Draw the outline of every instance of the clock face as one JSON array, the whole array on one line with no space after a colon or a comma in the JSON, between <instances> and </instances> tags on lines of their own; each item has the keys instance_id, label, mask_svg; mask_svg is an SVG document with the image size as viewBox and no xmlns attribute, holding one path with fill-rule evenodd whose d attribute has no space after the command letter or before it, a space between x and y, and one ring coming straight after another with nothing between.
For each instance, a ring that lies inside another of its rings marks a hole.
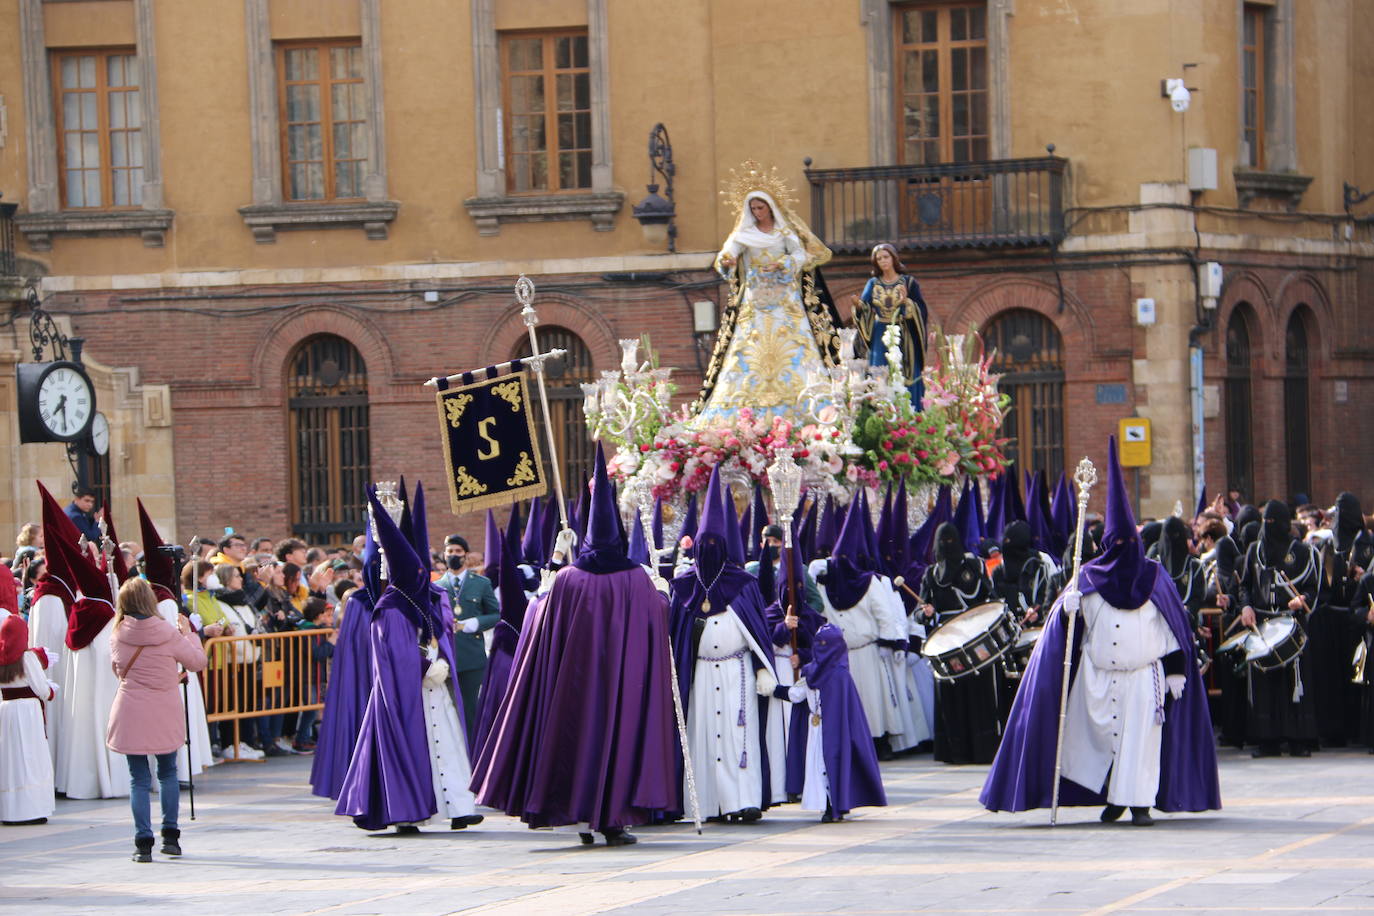
<instances>
[{"instance_id":1,"label":"clock face","mask_svg":"<svg viewBox=\"0 0 1374 916\"><path fill-rule=\"evenodd\" d=\"M94 412L94 394L86 378L70 366L59 366L44 376L40 383L37 400L40 418L43 425L56 439L70 439L86 429Z\"/></svg>"},{"instance_id":2,"label":"clock face","mask_svg":"<svg viewBox=\"0 0 1374 916\"><path fill-rule=\"evenodd\" d=\"M110 442L110 430L108 420L103 413L97 412L92 421L90 434L92 447L96 455L104 455L108 453Z\"/></svg>"}]
</instances>

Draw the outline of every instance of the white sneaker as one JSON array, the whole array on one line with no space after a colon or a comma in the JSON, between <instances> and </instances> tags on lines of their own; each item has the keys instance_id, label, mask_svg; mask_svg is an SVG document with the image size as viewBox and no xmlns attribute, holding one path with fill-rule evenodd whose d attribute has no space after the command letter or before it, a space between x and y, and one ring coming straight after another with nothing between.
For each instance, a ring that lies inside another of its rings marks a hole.
<instances>
[{"instance_id":1,"label":"white sneaker","mask_svg":"<svg viewBox=\"0 0 1374 916\"><path fill-rule=\"evenodd\" d=\"M253 760L262 759L266 756L263 751L254 748L248 745L244 742L240 742L237 746L237 757L244 759L249 759Z\"/></svg>"},{"instance_id":2,"label":"white sneaker","mask_svg":"<svg viewBox=\"0 0 1374 916\"><path fill-rule=\"evenodd\" d=\"M289 753L294 753L291 741L284 736L279 736L275 739L275 743L278 748Z\"/></svg>"}]
</instances>

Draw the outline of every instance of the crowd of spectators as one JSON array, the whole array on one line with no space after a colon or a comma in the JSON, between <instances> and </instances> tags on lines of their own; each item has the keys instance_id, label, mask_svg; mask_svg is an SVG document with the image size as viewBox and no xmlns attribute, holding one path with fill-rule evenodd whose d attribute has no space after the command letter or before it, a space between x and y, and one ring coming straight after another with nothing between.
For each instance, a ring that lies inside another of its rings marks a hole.
<instances>
[{"instance_id":1,"label":"crowd of spectators","mask_svg":"<svg viewBox=\"0 0 1374 916\"><path fill-rule=\"evenodd\" d=\"M297 538L247 537L228 527L218 539L197 535L189 545L194 554L183 563L181 579L183 605L202 641L224 636L322 630L310 649L310 661L326 673L350 593L362 584L364 538L359 536L346 546L312 546ZM316 740L317 710L296 713L259 715L240 720L237 743L231 722L211 729L215 753L250 758L312 753ZM253 679L252 685L238 684L236 695L256 697L267 706L286 705L287 687L262 689L262 654L275 651L271 643L255 647L239 643L212 650L206 674L208 700L213 705L216 686L230 682L226 678ZM13 555L0 560L14 575L0 579L0 607L27 618L35 585L44 571L44 535L41 525L28 522L20 527ZM93 494L82 489L65 511L94 544L100 539ZM309 695L295 698L299 704L320 703L320 687L326 677L307 678L303 671L287 671ZM129 569L144 575L142 546L130 540L117 544ZM441 554L431 552L433 575L436 580L447 568ZM480 569L483 555L468 553L468 566ZM303 667L304 662L287 660L288 666Z\"/></svg>"}]
</instances>

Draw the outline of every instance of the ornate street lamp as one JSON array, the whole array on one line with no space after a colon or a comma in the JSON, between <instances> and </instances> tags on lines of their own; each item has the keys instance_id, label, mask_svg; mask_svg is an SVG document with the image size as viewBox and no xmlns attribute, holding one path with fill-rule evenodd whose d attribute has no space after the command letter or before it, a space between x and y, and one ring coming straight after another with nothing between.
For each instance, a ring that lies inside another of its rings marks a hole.
<instances>
[{"instance_id":1,"label":"ornate street lamp","mask_svg":"<svg viewBox=\"0 0 1374 916\"><path fill-rule=\"evenodd\" d=\"M647 186L648 196L633 208L633 217L640 222L646 241L656 246L667 242L667 251L675 252L676 229L673 184L675 169L672 157L672 148L666 128L662 123L657 123L650 133L648 148L651 167L650 182ZM665 196L660 196L656 175L662 176Z\"/></svg>"}]
</instances>

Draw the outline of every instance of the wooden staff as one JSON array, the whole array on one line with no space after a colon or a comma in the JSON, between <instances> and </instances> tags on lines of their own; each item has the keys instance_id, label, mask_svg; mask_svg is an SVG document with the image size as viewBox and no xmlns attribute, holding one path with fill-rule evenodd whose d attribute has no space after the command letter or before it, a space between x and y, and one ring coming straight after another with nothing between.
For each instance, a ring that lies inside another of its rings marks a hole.
<instances>
[{"instance_id":1,"label":"wooden staff","mask_svg":"<svg viewBox=\"0 0 1374 916\"><path fill-rule=\"evenodd\" d=\"M1057 822L1064 736L1071 671L1072 653L1077 611L1068 615L1061 689L1052 792L1050 825L1054 826ZM1096 483L1097 473L1091 461L1085 457L1079 462L1074 477L1078 488L1077 505L1078 511L1074 545L1073 568L1068 592L1077 593L1082 560L1083 541L1090 488Z\"/></svg>"}]
</instances>

